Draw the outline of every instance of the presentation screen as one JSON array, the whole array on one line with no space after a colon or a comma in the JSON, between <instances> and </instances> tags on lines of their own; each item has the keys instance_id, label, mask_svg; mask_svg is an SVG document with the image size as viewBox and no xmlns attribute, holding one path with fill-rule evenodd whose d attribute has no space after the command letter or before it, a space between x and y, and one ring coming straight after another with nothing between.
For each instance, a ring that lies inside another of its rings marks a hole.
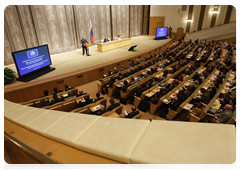
<instances>
[{"instance_id":1,"label":"presentation screen","mask_svg":"<svg viewBox=\"0 0 240 170\"><path fill-rule=\"evenodd\" d=\"M156 38L166 37L167 35L168 27L158 27L156 30Z\"/></svg>"},{"instance_id":2,"label":"presentation screen","mask_svg":"<svg viewBox=\"0 0 240 170\"><path fill-rule=\"evenodd\" d=\"M12 56L13 56L16 67L18 71L19 76L22 76L34 71L50 65L52 64L51 61L48 48L48 45L43 45L41 46L40 46L23 50L14 52L12 52Z\"/></svg>"}]
</instances>

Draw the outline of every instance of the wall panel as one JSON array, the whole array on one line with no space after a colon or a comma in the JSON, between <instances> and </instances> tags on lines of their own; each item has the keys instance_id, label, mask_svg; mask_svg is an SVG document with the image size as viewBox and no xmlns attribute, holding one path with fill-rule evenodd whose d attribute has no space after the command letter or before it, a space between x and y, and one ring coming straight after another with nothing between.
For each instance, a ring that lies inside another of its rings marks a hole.
<instances>
[{"instance_id":1,"label":"wall panel","mask_svg":"<svg viewBox=\"0 0 240 170\"><path fill-rule=\"evenodd\" d=\"M204 16L203 20L202 29L205 29L210 28L211 18L212 20L212 14L209 12L213 10L214 6L215 5L206 5Z\"/></svg>"},{"instance_id":2,"label":"wall panel","mask_svg":"<svg viewBox=\"0 0 240 170\"><path fill-rule=\"evenodd\" d=\"M197 29L199 18L200 13L201 5L194 5L192 16L193 23L192 21L190 28L190 32L197 31Z\"/></svg>"},{"instance_id":3,"label":"wall panel","mask_svg":"<svg viewBox=\"0 0 240 170\"><path fill-rule=\"evenodd\" d=\"M219 13L216 15L218 15L216 21L215 26L219 25L220 24L224 24L224 22L227 10L228 6L229 5L219 5L219 11L218 9Z\"/></svg>"},{"instance_id":4,"label":"wall panel","mask_svg":"<svg viewBox=\"0 0 240 170\"><path fill-rule=\"evenodd\" d=\"M236 8L233 6L230 18L230 21L228 22L236 21Z\"/></svg>"}]
</instances>

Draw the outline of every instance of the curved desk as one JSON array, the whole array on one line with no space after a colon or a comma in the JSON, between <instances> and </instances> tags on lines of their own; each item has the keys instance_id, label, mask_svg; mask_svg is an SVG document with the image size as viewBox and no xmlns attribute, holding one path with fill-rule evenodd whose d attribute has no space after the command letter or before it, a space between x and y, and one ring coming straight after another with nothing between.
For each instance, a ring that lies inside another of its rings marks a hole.
<instances>
[{"instance_id":1,"label":"curved desk","mask_svg":"<svg viewBox=\"0 0 240 170\"><path fill-rule=\"evenodd\" d=\"M114 49L125 46L130 45L131 45L131 38L124 38L126 39L111 41L112 42L102 43L97 44L97 48L99 52L102 52Z\"/></svg>"}]
</instances>

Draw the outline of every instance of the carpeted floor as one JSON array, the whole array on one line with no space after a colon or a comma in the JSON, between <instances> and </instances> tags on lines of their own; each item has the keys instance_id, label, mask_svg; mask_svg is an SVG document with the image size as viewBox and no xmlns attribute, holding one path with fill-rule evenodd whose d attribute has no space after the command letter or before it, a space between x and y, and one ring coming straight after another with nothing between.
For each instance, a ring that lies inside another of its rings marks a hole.
<instances>
[{"instance_id":1,"label":"carpeted floor","mask_svg":"<svg viewBox=\"0 0 240 170\"><path fill-rule=\"evenodd\" d=\"M89 47L89 49L91 56L83 56L82 53L82 49L78 49L73 51L59 54L51 55L52 67L56 67L56 70L35 79L42 79L54 76L63 74L67 72L70 72L85 68L92 67L111 61L113 61L120 58L128 56L133 54L134 53L127 50L133 45L137 45L139 52L143 51L160 44L164 44L167 41L169 41L169 39L163 40L154 40L155 36L140 36L138 37L132 37L131 40L131 45L126 46L112 50L104 52L98 52L97 49L97 45L96 45ZM14 63L13 65L5 66L3 67L9 67L14 70L17 75L17 71Z\"/></svg>"}]
</instances>

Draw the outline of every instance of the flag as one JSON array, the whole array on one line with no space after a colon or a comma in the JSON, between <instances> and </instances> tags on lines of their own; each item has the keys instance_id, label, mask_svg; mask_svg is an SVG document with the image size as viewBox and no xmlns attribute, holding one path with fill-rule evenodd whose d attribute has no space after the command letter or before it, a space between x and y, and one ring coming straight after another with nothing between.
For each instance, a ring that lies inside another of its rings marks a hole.
<instances>
[{"instance_id":1,"label":"flag","mask_svg":"<svg viewBox=\"0 0 240 170\"><path fill-rule=\"evenodd\" d=\"M92 27L91 20L90 21L90 40L93 44L94 40L94 39Z\"/></svg>"}]
</instances>

